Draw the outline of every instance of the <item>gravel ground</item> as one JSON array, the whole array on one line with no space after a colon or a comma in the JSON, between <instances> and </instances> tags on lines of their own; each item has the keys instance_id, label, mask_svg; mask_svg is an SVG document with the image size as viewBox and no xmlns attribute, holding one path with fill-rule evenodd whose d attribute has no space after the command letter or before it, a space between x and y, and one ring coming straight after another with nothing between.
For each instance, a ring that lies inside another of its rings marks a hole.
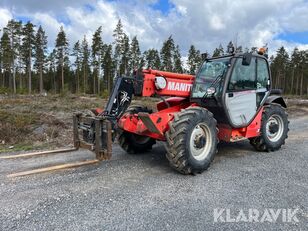
<instances>
[{"instance_id":1,"label":"gravel ground","mask_svg":"<svg viewBox=\"0 0 308 231\"><path fill-rule=\"evenodd\" d=\"M34 158L23 160L0 160L0 230L184 230L212 230L216 229L241 230L307 230L308 218L308 200L307 196L308 186L308 117L291 118L289 138L281 150L271 153L257 153L246 141L232 144L220 144L218 153L209 170L196 176L185 176L173 171L168 165L162 143L157 144L152 151L143 155L127 155L118 146L114 144L113 159L96 165L11 179L5 176L9 173L35 167L94 157L92 153L84 151L80 151L69 154L60 154L49 157ZM299 222L283 223L281 219L274 223L268 222L248 223L250 222L214 223L213 212L214 208L230 208L236 215L240 209L246 211L250 208L257 209L262 212L267 208L280 209L298 208L297 218Z\"/></svg>"}]
</instances>

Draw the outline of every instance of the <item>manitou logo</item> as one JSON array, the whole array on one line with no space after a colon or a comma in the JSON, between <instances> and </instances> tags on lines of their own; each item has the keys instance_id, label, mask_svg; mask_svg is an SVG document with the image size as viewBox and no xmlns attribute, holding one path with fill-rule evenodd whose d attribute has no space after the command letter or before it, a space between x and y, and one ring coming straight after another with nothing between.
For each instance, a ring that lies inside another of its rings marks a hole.
<instances>
[{"instance_id":1,"label":"manitou logo","mask_svg":"<svg viewBox=\"0 0 308 231\"><path fill-rule=\"evenodd\" d=\"M183 83L173 82L168 82L168 84L167 89L173 91L180 91L189 92L191 89L192 88L192 84Z\"/></svg>"}]
</instances>

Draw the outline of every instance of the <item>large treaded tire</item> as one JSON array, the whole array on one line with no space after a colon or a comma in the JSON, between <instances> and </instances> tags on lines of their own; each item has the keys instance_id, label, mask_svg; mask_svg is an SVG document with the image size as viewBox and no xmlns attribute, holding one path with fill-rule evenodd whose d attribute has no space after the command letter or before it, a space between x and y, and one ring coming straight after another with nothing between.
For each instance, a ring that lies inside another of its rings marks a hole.
<instances>
[{"instance_id":1,"label":"large treaded tire","mask_svg":"<svg viewBox=\"0 0 308 231\"><path fill-rule=\"evenodd\" d=\"M267 152L271 151L275 151L281 148L281 146L285 144L285 140L288 136L289 126L288 115L285 110L281 105L273 103L265 106L263 111L261 124L260 135L259 137L251 138L250 140L250 144L258 151L267 151ZM269 119L274 116L281 118L281 123L283 124L283 128L281 136L278 140L273 142L268 138L267 131L267 123Z\"/></svg>"},{"instance_id":2,"label":"large treaded tire","mask_svg":"<svg viewBox=\"0 0 308 231\"><path fill-rule=\"evenodd\" d=\"M148 137L139 135L125 131L121 129L119 131L118 140L119 144L123 150L127 152L129 154L138 154L143 153L153 148L151 147L156 143L155 139ZM140 112L145 112L152 113L152 110L151 110L146 107L137 105L133 105L128 108L124 114L137 114Z\"/></svg>"},{"instance_id":3,"label":"large treaded tire","mask_svg":"<svg viewBox=\"0 0 308 231\"><path fill-rule=\"evenodd\" d=\"M207 169L212 161L217 151L217 145L218 141L217 134L218 130L216 126L217 123L213 116L211 112L203 108L199 107L190 107L176 114L173 121L169 122L170 129L166 133L166 149L167 151L166 156L172 168L183 174L193 174L200 173ZM197 128L199 130L201 126L205 126L205 127L208 132L208 137L211 137L202 144L205 145L210 145L207 152L206 156L203 158L198 160L193 154L193 149L198 147L191 148L191 142L193 131Z\"/></svg>"}]
</instances>

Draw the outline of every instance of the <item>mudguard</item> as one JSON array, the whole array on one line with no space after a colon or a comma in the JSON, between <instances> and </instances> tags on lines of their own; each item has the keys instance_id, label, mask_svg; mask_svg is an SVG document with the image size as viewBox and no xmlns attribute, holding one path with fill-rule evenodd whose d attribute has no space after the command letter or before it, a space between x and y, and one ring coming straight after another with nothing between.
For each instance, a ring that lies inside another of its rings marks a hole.
<instances>
[{"instance_id":1,"label":"mudguard","mask_svg":"<svg viewBox=\"0 0 308 231\"><path fill-rule=\"evenodd\" d=\"M287 106L284 100L281 96L277 95L271 95L266 99L265 104L276 103L281 105L282 107L287 108Z\"/></svg>"}]
</instances>

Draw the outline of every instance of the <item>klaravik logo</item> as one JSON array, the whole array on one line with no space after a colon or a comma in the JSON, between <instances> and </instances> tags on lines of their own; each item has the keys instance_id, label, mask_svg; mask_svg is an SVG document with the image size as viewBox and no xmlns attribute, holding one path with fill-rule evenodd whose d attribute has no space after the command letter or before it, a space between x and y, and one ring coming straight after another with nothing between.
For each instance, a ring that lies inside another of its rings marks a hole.
<instances>
[{"instance_id":1,"label":"klaravik logo","mask_svg":"<svg viewBox=\"0 0 308 231\"><path fill-rule=\"evenodd\" d=\"M263 210L255 209L251 209L245 210L241 209L237 211L231 211L231 209L219 209L215 208L213 213L214 217L214 222L216 223L221 222L219 223L250 222L258 222L262 223L266 222L273 223L278 222L291 223L295 223L300 222L296 216L298 212L298 209L276 209L268 208Z\"/></svg>"}]
</instances>

